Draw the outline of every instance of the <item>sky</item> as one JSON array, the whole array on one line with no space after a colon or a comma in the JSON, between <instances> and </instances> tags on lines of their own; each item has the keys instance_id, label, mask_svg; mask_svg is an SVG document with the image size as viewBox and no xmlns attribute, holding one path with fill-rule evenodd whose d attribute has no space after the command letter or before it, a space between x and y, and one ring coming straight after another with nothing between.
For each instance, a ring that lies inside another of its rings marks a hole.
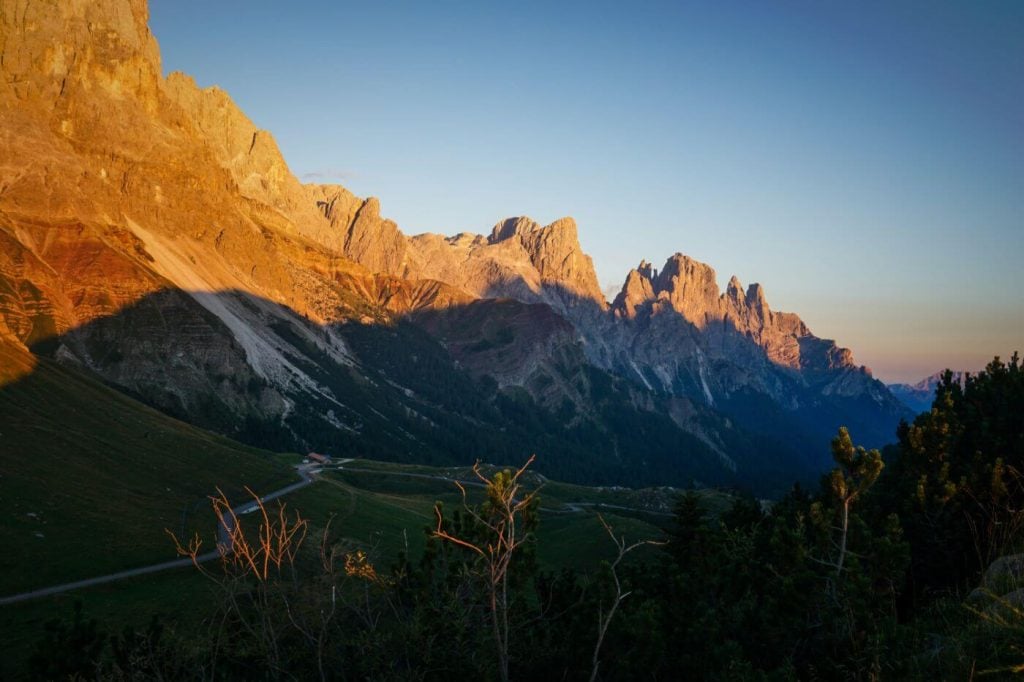
<instances>
[{"instance_id":1,"label":"sky","mask_svg":"<svg viewBox=\"0 0 1024 682\"><path fill-rule=\"evenodd\" d=\"M257 125L272 132L293 172L307 181L341 183L360 196L379 196L383 210L406 234L486 232L503 217L526 215L545 224L568 214L577 220L581 242L610 298L642 258L659 265L678 251L714 266L722 289L733 273L745 284L761 282L773 309L798 313L817 336L835 339L884 381L914 381L943 368L978 370L991 358L1024 349L1024 3L1013 0L888 2L473 2L150 0L151 27L161 46L165 72L186 71L201 85L224 88Z\"/></svg>"}]
</instances>

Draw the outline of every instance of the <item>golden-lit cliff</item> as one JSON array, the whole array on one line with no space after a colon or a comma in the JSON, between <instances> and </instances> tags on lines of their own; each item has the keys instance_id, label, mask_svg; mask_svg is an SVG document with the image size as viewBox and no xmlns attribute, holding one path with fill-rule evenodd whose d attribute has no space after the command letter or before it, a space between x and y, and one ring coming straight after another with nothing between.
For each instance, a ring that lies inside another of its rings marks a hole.
<instances>
[{"instance_id":1,"label":"golden-lit cliff","mask_svg":"<svg viewBox=\"0 0 1024 682\"><path fill-rule=\"evenodd\" d=\"M325 428L338 443L360 443L404 453L433 438L438 452L450 447L441 424L450 415L468 430L476 423L445 381L452 372L482 381L479 398L502 424L501 400L523 398L565 428L634 429L615 409L657 416L660 427L732 467L753 441L733 435L723 405L742 416L764 401L786 427L832 430L839 397L864 402L857 408L887 432L900 413L890 395L834 343L814 337L796 315L771 312L758 285L743 292L735 281L720 295L711 268L677 254L656 277L647 264L631 272L613 305L606 301L571 217L543 226L523 217L500 221L488 235L406 235L382 214L378 199L357 197L338 185L302 184L291 172L271 134L257 128L221 89L200 87L179 72L164 77L144 0L0 0L0 345L5 356L0 383L31 374L34 352L85 369L171 413L248 438L268 427L288 443L313 444ZM604 437L608 458L623 462L622 451L639 445ZM426 353L433 359L403 384L394 377L413 370ZM441 389L448 392L428 400L420 393Z\"/></svg>"}]
</instances>

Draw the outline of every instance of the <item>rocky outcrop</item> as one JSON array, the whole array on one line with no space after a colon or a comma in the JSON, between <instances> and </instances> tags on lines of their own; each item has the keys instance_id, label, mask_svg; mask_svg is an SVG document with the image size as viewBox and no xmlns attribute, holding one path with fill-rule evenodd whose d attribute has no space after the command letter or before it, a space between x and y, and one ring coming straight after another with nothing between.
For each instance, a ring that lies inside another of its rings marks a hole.
<instances>
[{"instance_id":1,"label":"rocky outcrop","mask_svg":"<svg viewBox=\"0 0 1024 682\"><path fill-rule=\"evenodd\" d=\"M1020 611L1024 606L1024 554L1001 556L990 564L983 575L980 585L969 593L966 602L974 608L981 607L989 615L1005 618L1019 617Z\"/></svg>"},{"instance_id":2,"label":"rocky outcrop","mask_svg":"<svg viewBox=\"0 0 1024 682\"><path fill-rule=\"evenodd\" d=\"M602 311L608 307L601 292L591 258L584 253L579 243L576 222L571 218L563 218L543 227L528 218L509 218L497 224L488 237L465 233L448 238L432 234L420 235L410 238L410 264L407 274L418 277L442 280L482 298L512 298L526 303L544 302L573 318L572 311L579 308Z\"/></svg>"},{"instance_id":3,"label":"rocky outcrop","mask_svg":"<svg viewBox=\"0 0 1024 682\"><path fill-rule=\"evenodd\" d=\"M851 351L836 346L833 341L816 338L796 314L771 311L763 287L755 282L744 291L737 276L732 277L724 293L719 292L716 273L710 266L678 253L666 262L660 273L655 273L649 263L643 262L628 274L622 289L612 305L612 315L633 324L661 314L674 314L680 316L704 337L708 357L727 359L743 352L743 345L755 344L777 366L795 370L821 372L855 367Z\"/></svg>"},{"instance_id":4,"label":"rocky outcrop","mask_svg":"<svg viewBox=\"0 0 1024 682\"><path fill-rule=\"evenodd\" d=\"M339 185L303 185L294 177L270 133L258 129L220 88L201 88L185 74L163 75L144 0L0 0L0 342L19 367L30 367L31 350L78 366L178 416L201 421L215 418L240 431L253 419L274 421L291 446L326 432L339 443L369 442L401 455L428 441L438 448L461 447L439 425L473 432L479 420L494 430L548 436L556 428L580 429L561 445L584 444L610 466L642 469L652 462L679 475L678 451L714 453L710 473L750 463L757 441L733 415L798 414L831 425L844 401L867 401L866 418L891 418L886 393L844 348L813 336L796 315L771 311L758 284L744 290L736 279L720 294L712 268L677 253L658 273L647 262L629 273L620 295L609 307L571 217L543 226L523 216L500 221L488 235L403 235L374 198L361 199ZM535 420L531 400L551 413ZM653 453L645 444L650 437L663 449Z\"/></svg>"},{"instance_id":5,"label":"rocky outcrop","mask_svg":"<svg viewBox=\"0 0 1024 682\"><path fill-rule=\"evenodd\" d=\"M229 172L240 194L275 209L288 219L299 233L331 249L341 250L341 236L326 224L311 198L310 193L291 172L271 134L256 127L223 90L216 87L200 89L190 76L177 72L169 75L162 88L172 103L181 108L181 127L191 127L212 152L218 165ZM175 114L173 107L168 107L168 114Z\"/></svg>"},{"instance_id":6,"label":"rocky outcrop","mask_svg":"<svg viewBox=\"0 0 1024 682\"><path fill-rule=\"evenodd\" d=\"M515 218L506 220L495 226L487 242L492 245L510 241L519 243L528 255L531 265L536 269L543 287L560 295L568 306L577 301L587 302L603 308L605 304L591 258L583 252L579 242L576 222L570 217L564 217L544 227L526 218Z\"/></svg>"},{"instance_id":7,"label":"rocky outcrop","mask_svg":"<svg viewBox=\"0 0 1024 682\"><path fill-rule=\"evenodd\" d=\"M356 211L352 220L344 232L344 252L351 259L364 265L372 271L397 275L403 273L406 256L406 246L404 237L395 223L381 217L379 200L371 197L362 203ZM336 226L341 227L340 221Z\"/></svg>"}]
</instances>

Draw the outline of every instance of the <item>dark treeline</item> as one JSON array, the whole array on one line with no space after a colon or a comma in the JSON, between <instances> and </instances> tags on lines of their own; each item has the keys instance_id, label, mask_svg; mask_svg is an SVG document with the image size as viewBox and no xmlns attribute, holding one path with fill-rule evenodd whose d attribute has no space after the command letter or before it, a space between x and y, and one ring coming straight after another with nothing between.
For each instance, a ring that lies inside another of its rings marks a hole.
<instances>
[{"instance_id":1,"label":"dark treeline","mask_svg":"<svg viewBox=\"0 0 1024 682\"><path fill-rule=\"evenodd\" d=\"M206 569L219 596L201 632L180 633L155 621L148 629L110 636L77 613L74 622L50 625L33 662L35 676L125 679L469 679L574 680L997 679L1024 667L1024 592L1017 580L1024 564L1004 559L1021 551L1024 496L1024 375L1016 354L1008 365L996 360L961 387L948 374L937 390L931 411L900 427L897 443L881 451L860 449L843 429L831 444L836 466L815 491L797 487L772 505L741 497L719 518L708 518L692 493L679 499L674 519L657 546L630 547L608 529L618 557L586 573L541 571L535 557L539 499L520 486L518 472L502 472L491 479L486 501L448 513L440 509L423 556L404 556L386 569L332 539L331 529L313 532L299 516L267 516L265 536L238 537L235 554L222 566Z\"/></svg>"}]
</instances>

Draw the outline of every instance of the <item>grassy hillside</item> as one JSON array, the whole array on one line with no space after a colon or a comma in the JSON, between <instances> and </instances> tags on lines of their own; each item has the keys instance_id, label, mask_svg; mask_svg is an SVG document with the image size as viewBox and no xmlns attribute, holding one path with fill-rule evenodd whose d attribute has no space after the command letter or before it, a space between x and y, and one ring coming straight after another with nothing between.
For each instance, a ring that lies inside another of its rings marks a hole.
<instances>
[{"instance_id":1,"label":"grassy hillside","mask_svg":"<svg viewBox=\"0 0 1024 682\"><path fill-rule=\"evenodd\" d=\"M154 563L174 557L165 527L179 533L197 531L212 539L214 525L206 497L218 486L239 499L245 484L264 492L294 482L296 455L278 455L242 445L175 420L141 404L83 374L43 359L30 371L0 387L0 539L7 551L0 557L0 583L9 594ZM319 481L282 500L312 522L311 543L328 523L345 545L366 550L376 564L386 568L405 550L415 561L424 547L436 500L452 510L462 499L451 479L470 479L469 467L441 468L354 459L340 470L324 471ZM142 627L152 613L163 613L171 627L186 632L201 624L210 587L192 568L153 575L4 607L0 641L6 642L1 675L20 673L47 620L69 618L75 601L82 600L87 617L95 617L109 630L128 625ZM598 510L615 529L633 539L658 538L671 517L666 513L676 492L669 489L598 488L559 483L531 473L529 485L542 485L538 557L543 567L594 570L614 549L597 518ZM727 502L727 496L707 490L702 495L709 512L718 513ZM469 487L471 502L482 498L482 488Z\"/></svg>"},{"instance_id":2,"label":"grassy hillside","mask_svg":"<svg viewBox=\"0 0 1024 682\"><path fill-rule=\"evenodd\" d=\"M213 529L213 521L205 498L218 486L237 497L245 484L259 491L274 489L299 479L278 456L200 430L146 407L84 375L41 358L32 372L0 387L0 543L7 550L0 554L0 582L4 595L175 558L163 529ZM0 349L0 362L12 352Z\"/></svg>"},{"instance_id":3,"label":"grassy hillside","mask_svg":"<svg viewBox=\"0 0 1024 682\"><path fill-rule=\"evenodd\" d=\"M433 505L439 500L450 510L462 500L452 482L404 475L410 473L432 476L466 473L458 470L358 461L349 465L380 471L376 474L346 472L325 472L317 483L289 495L283 502L311 521L312 531L307 542L316 543L321 529L330 521L333 534L352 549L367 550L376 566L388 567L405 550L416 561L427 542L425 530L433 525ZM143 628L153 614L159 614L168 626L179 633L204 632L212 586L192 568L141 577L5 607L0 630L0 641L5 642L0 658L0 677L23 675L29 656L42 634L47 620L70 619L75 601L81 601L85 617L98 619L101 629L117 632L124 626ZM555 569L565 566L585 571L595 571L602 559L611 558L613 548L593 510L564 511L565 503L604 500L619 504L636 491L621 490L621 495L599 489L551 483L541 493L542 510L538 541L538 557L543 568ZM616 530L632 539L657 538L668 517L653 513L606 509L601 513ZM705 496L711 510L716 509L720 496L710 491ZM482 498L482 488L468 488L472 502Z\"/></svg>"},{"instance_id":4,"label":"grassy hillside","mask_svg":"<svg viewBox=\"0 0 1024 682\"><path fill-rule=\"evenodd\" d=\"M0 387L0 539L9 550L0 557L0 579L7 594L93 576L174 558L164 531L212 533L213 522L205 500L218 486L237 499L246 485L265 492L296 480L287 457L245 446L178 421L145 406L84 374L41 358L31 371ZM332 514L348 522L344 533L369 547L378 542L386 555L399 548L399 536L387 537L390 528L414 549L419 546L435 500L457 503L451 482L397 476L334 472L318 487L295 494L291 503L320 523ZM615 505L666 512L666 494L546 482L544 506L552 511L568 503ZM468 468L446 469L381 463L363 460L349 466L391 472L466 477ZM604 509L645 531L664 520L663 515ZM551 526L573 525L559 516L580 515L563 509ZM709 509L719 505L710 499Z\"/></svg>"},{"instance_id":5,"label":"grassy hillside","mask_svg":"<svg viewBox=\"0 0 1024 682\"><path fill-rule=\"evenodd\" d=\"M461 504L461 494L451 481L424 477L437 476L468 480L472 477L465 468L435 468L358 460L345 464L343 470L324 472L319 483L289 496L288 503L321 528L331 518L333 530L386 565L403 549L416 557L425 545L426 530L434 525L433 506L438 500L450 511ZM544 481L540 492L541 522L538 534L539 559L546 568L572 567L583 570L596 568L601 560L612 557L613 546L596 518L599 511L617 532L634 539L661 537L663 526L671 521L670 515L657 509L646 509L637 501L646 497L643 490L594 488ZM726 496L714 491L703 491L702 497L710 513L718 513L725 505ZM483 498L483 488L466 487L471 504Z\"/></svg>"}]
</instances>

